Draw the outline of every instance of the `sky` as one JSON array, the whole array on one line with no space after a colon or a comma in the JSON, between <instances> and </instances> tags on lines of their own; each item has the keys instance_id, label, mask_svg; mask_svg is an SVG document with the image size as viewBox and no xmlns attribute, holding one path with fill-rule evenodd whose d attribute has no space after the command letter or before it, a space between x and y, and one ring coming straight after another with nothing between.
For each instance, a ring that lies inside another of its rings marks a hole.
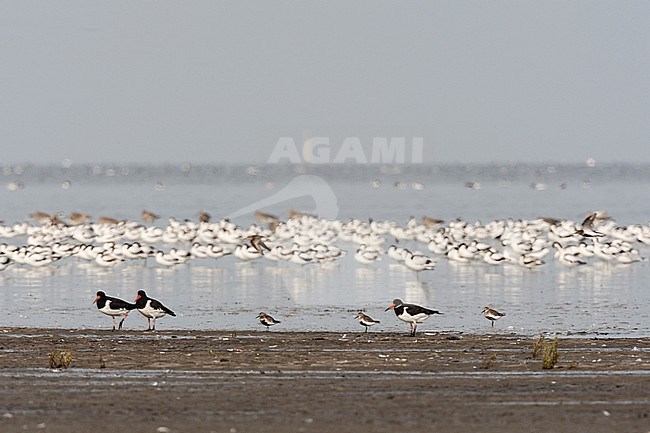
<instances>
[{"instance_id":1,"label":"sky","mask_svg":"<svg viewBox=\"0 0 650 433\"><path fill-rule=\"evenodd\" d=\"M272 155L287 155L294 142L298 157L304 159L304 138L317 138L330 155L321 153L320 162L333 162L339 152L372 160L373 139L402 138L409 160L412 142L422 142L422 162L440 163L521 162L584 162L590 157L599 162L650 162L650 2L646 1L380 1L181 1L151 0L62 1L0 0L0 162L60 163L64 161L130 163L266 163Z\"/></svg>"}]
</instances>

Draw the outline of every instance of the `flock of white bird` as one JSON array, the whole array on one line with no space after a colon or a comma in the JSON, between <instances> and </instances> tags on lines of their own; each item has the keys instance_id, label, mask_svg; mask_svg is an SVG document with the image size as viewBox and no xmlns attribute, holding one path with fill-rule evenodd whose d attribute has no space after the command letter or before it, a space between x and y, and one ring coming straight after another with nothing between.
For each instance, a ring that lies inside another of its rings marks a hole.
<instances>
[{"instance_id":1,"label":"flock of white bird","mask_svg":"<svg viewBox=\"0 0 650 433\"><path fill-rule=\"evenodd\" d=\"M544 218L529 220L495 220L486 224L455 220L448 223L425 217L421 222L412 217L403 225L393 221L331 220L294 212L285 222L270 214L256 213L260 223L242 227L226 219L210 222L207 213L201 213L199 222L170 218L163 228L152 223L158 216L143 212L144 225L137 221L117 221L107 218L94 222L88 217L64 221L58 217L39 212L30 216L34 222L0 223L0 253L0 272L12 264L36 267L51 266L64 259L74 259L104 267L112 267L128 261L155 262L157 266L175 267L196 259L217 260L229 255L240 261L266 260L300 265L333 263L348 254L342 246L351 245L355 251L354 258L360 265L369 266L386 258L417 272L433 270L438 256L457 263L481 263L497 266L505 264L533 268L553 259L568 267L588 265L597 261L630 264L644 260L638 247L650 244L650 224L621 227L601 212L592 213L582 222ZM22 246L9 243L10 239L27 239Z\"/></svg>"}]
</instances>

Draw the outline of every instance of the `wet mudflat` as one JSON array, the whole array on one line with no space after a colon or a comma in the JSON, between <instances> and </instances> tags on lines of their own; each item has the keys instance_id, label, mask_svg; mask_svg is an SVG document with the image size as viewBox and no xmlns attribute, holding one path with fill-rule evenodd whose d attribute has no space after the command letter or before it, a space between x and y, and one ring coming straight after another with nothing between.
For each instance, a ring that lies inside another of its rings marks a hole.
<instances>
[{"instance_id":1,"label":"wet mudflat","mask_svg":"<svg viewBox=\"0 0 650 433\"><path fill-rule=\"evenodd\" d=\"M542 370L541 359L532 359L534 339L500 332L482 335L442 334L420 334L415 338L393 333L240 332L196 331L123 332L18 328L0 332L0 432L40 431L59 432L115 431L142 432L268 432L396 431L410 429L425 431L469 431L484 430L573 432L650 431L650 338L560 338L558 363L553 370ZM74 358L68 369L49 369L49 352L70 350Z\"/></svg>"}]
</instances>

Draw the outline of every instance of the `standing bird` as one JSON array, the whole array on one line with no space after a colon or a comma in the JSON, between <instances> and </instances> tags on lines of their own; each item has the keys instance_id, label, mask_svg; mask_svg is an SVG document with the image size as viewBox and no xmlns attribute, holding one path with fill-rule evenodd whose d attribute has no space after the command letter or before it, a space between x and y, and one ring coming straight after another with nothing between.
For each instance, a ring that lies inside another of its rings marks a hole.
<instances>
[{"instance_id":1,"label":"standing bird","mask_svg":"<svg viewBox=\"0 0 650 433\"><path fill-rule=\"evenodd\" d=\"M397 318L405 322L410 323L411 327L411 331L410 336L414 337L416 334L417 324L422 322L432 315L437 314L443 314L438 311L429 309L418 305L402 303L404 302L399 299L394 299L393 301L385 311L393 308Z\"/></svg>"},{"instance_id":2,"label":"standing bird","mask_svg":"<svg viewBox=\"0 0 650 433\"><path fill-rule=\"evenodd\" d=\"M211 216L208 212L201 210L198 214L199 220L200 222L209 223L211 218Z\"/></svg>"},{"instance_id":3,"label":"standing bird","mask_svg":"<svg viewBox=\"0 0 650 433\"><path fill-rule=\"evenodd\" d=\"M592 212L585 218L581 224L581 229L577 230L577 233L585 237L602 237L606 235L597 231L595 225L599 212Z\"/></svg>"},{"instance_id":4,"label":"standing bird","mask_svg":"<svg viewBox=\"0 0 650 433\"><path fill-rule=\"evenodd\" d=\"M141 212L141 216L144 222L148 224L153 224L155 220L159 219L160 217L159 215L145 209Z\"/></svg>"},{"instance_id":5,"label":"standing bird","mask_svg":"<svg viewBox=\"0 0 650 433\"><path fill-rule=\"evenodd\" d=\"M258 210L255 213L255 217L260 223L264 223L268 225L269 231L270 229L273 233L280 223L280 218L274 215L262 212Z\"/></svg>"},{"instance_id":6,"label":"standing bird","mask_svg":"<svg viewBox=\"0 0 650 433\"><path fill-rule=\"evenodd\" d=\"M491 321L493 327L495 321L506 315L505 313L501 313L497 311L486 306L487 307L484 307L482 312L485 318L486 318Z\"/></svg>"},{"instance_id":7,"label":"standing bird","mask_svg":"<svg viewBox=\"0 0 650 433\"><path fill-rule=\"evenodd\" d=\"M252 236L247 236L250 241L252 247L263 256L265 248L268 251L272 250L263 242L263 237L259 235L250 235Z\"/></svg>"},{"instance_id":8,"label":"standing bird","mask_svg":"<svg viewBox=\"0 0 650 433\"><path fill-rule=\"evenodd\" d=\"M377 323L380 323L380 321L375 320L361 311L358 311L356 317L359 321L360 324L365 327L365 331L367 334L369 326L372 326Z\"/></svg>"},{"instance_id":9,"label":"standing bird","mask_svg":"<svg viewBox=\"0 0 650 433\"><path fill-rule=\"evenodd\" d=\"M168 314L175 317L177 315L158 301L147 296L144 290L139 290L135 301L135 305L138 310L143 316L147 317L148 323L148 330L152 330L155 331L156 320ZM151 326L151 319L153 319L153 329Z\"/></svg>"},{"instance_id":10,"label":"standing bird","mask_svg":"<svg viewBox=\"0 0 650 433\"><path fill-rule=\"evenodd\" d=\"M260 319L260 323L266 326L266 330L268 331L270 326L281 323L282 322L275 319L269 315L264 313L265 312L260 312L258 316L256 318Z\"/></svg>"},{"instance_id":11,"label":"standing bird","mask_svg":"<svg viewBox=\"0 0 650 433\"><path fill-rule=\"evenodd\" d=\"M112 317L113 323L113 332L116 328L116 316L123 316L119 324L118 329L121 330L123 322L128 315L130 311L136 308L136 305L120 299L108 296L102 291L97 291L95 300L92 302L97 304L97 308L103 313Z\"/></svg>"}]
</instances>

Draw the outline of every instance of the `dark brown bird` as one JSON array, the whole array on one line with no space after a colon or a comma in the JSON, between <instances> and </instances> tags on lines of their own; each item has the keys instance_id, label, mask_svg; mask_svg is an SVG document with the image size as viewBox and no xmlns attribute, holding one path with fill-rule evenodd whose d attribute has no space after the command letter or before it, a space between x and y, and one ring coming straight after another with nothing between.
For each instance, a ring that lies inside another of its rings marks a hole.
<instances>
[{"instance_id":1,"label":"dark brown bird","mask_svg":"<svg viewBox=\"0 0 650 433\"><path fill-rule=\"evenodd\" d=\"M70 221L71 225L79 225L84 224L89 221L90 221L91 217L88 215L83 213L75 212L71 212L68 216L68 220Z\"/></svg>"},{"instance_id":2,"label":"dark brown bird","mask_svg":"<svg viewBox=\"0 0 650 433\"><path fill-rule=\"evenodd\" d=\"M277 227L281 223L280 218L272 214L261 212L259 210L255 212L255 218L261 223L267 224L268 227L273 233Z\"/></svg>"},{"instance_id":3,"label":"dark brown bird","mask_svg":"<svg viewBox=\"0 0 650 433\"><path fill-rule=\"evenodd\" d=\"M152 212L147 210L144 210L141 212L141 216L144 222L148 224L152 224L156 220L160 218L160 216Z\"/></svg>"},{"instance_id":4,"label":"dark brown bird","mask_svg":"<svg viewBox=\"0 0 650 433\"><path fill-rule=\"evenodd\" d=\"M29 217L38 223L43 224L50 223L51 221L51 215L47 213L39 211L37 211L29 215Z\"/></svg>"},{"instance_id":5,"label":"dark brown bird","mask_svg":"<svg viewBox=\"0 0 650 433\"><path fill-rule=\"evenodd\" d=\"M208 212L202 210L198 213L199 221L201 222L208 223L210 222L211 216Z\"/></svg>"},{"instance_id":6,"label":"dark brown bird","mask_svg":"<svg viewBox=\"0 0 650 433\"><path fill-rule=\"evenodd\" d=\"M270 223L275 221L279 221L279 217L275 215L263 212L258 210L259 211L256 211L254 215L256 219L257 220L261 223Z\"/></svg>"},{"instance_id":7,"label":"dark brown bird","mask_svg":"<svg viewBox=\"0 0 650 433\"><path fill-rule=\"evenodd\" d=\"M263 255L264 253L264 249L265 249L270 252L270 248L263 242L263 237L259 235L252 235L247 237L250 241L252 247L258 252Z\"/></svg>"},{"instance_id":8,"label":"dark brown bird","mask_svg":"<svg viewBox=\"0 0 650 433\"><path fill-rule=\"evenodd\" d=\"M289 219L299 219L303 217L313 218L317 218L317 216L316 215L290 209L289 212Z\"/></svg>"},{"instance_id":9,"label":"dark brown bird","mask_svg":"<svg viewBox=\"0 0 650 433\"><path fill-rule=\"evenodd\" d=\"M444 220L428 217L430 216L424 216L423 219L423 225L428 228L434 228L444 223Z\"/></svg>"},{"instance_id":10,"label":"dark brown bird","mask_svg":"<svg viewBox=\"0 0 650 433\"><path fill-rule=\"evenodd\" d=\"M605 235L596 230L595 223L597 219L598 212L593 212L586 217L581 224L581 229L577 230L577 233L583 236L588 237L601 237Z\"/></svg>"},{"instance_id":11,"label":"dark brown bird","mask_svg":"<svg viewBox=\"0 0 650 433\"><path fill-rule=\"evenodd\" d=\"M100 216L97 221L98 221L99 224L108 225L115 225L119 224L119 221L116 219L109 217L104 216Z\"/></svg>"}]
</instances>

